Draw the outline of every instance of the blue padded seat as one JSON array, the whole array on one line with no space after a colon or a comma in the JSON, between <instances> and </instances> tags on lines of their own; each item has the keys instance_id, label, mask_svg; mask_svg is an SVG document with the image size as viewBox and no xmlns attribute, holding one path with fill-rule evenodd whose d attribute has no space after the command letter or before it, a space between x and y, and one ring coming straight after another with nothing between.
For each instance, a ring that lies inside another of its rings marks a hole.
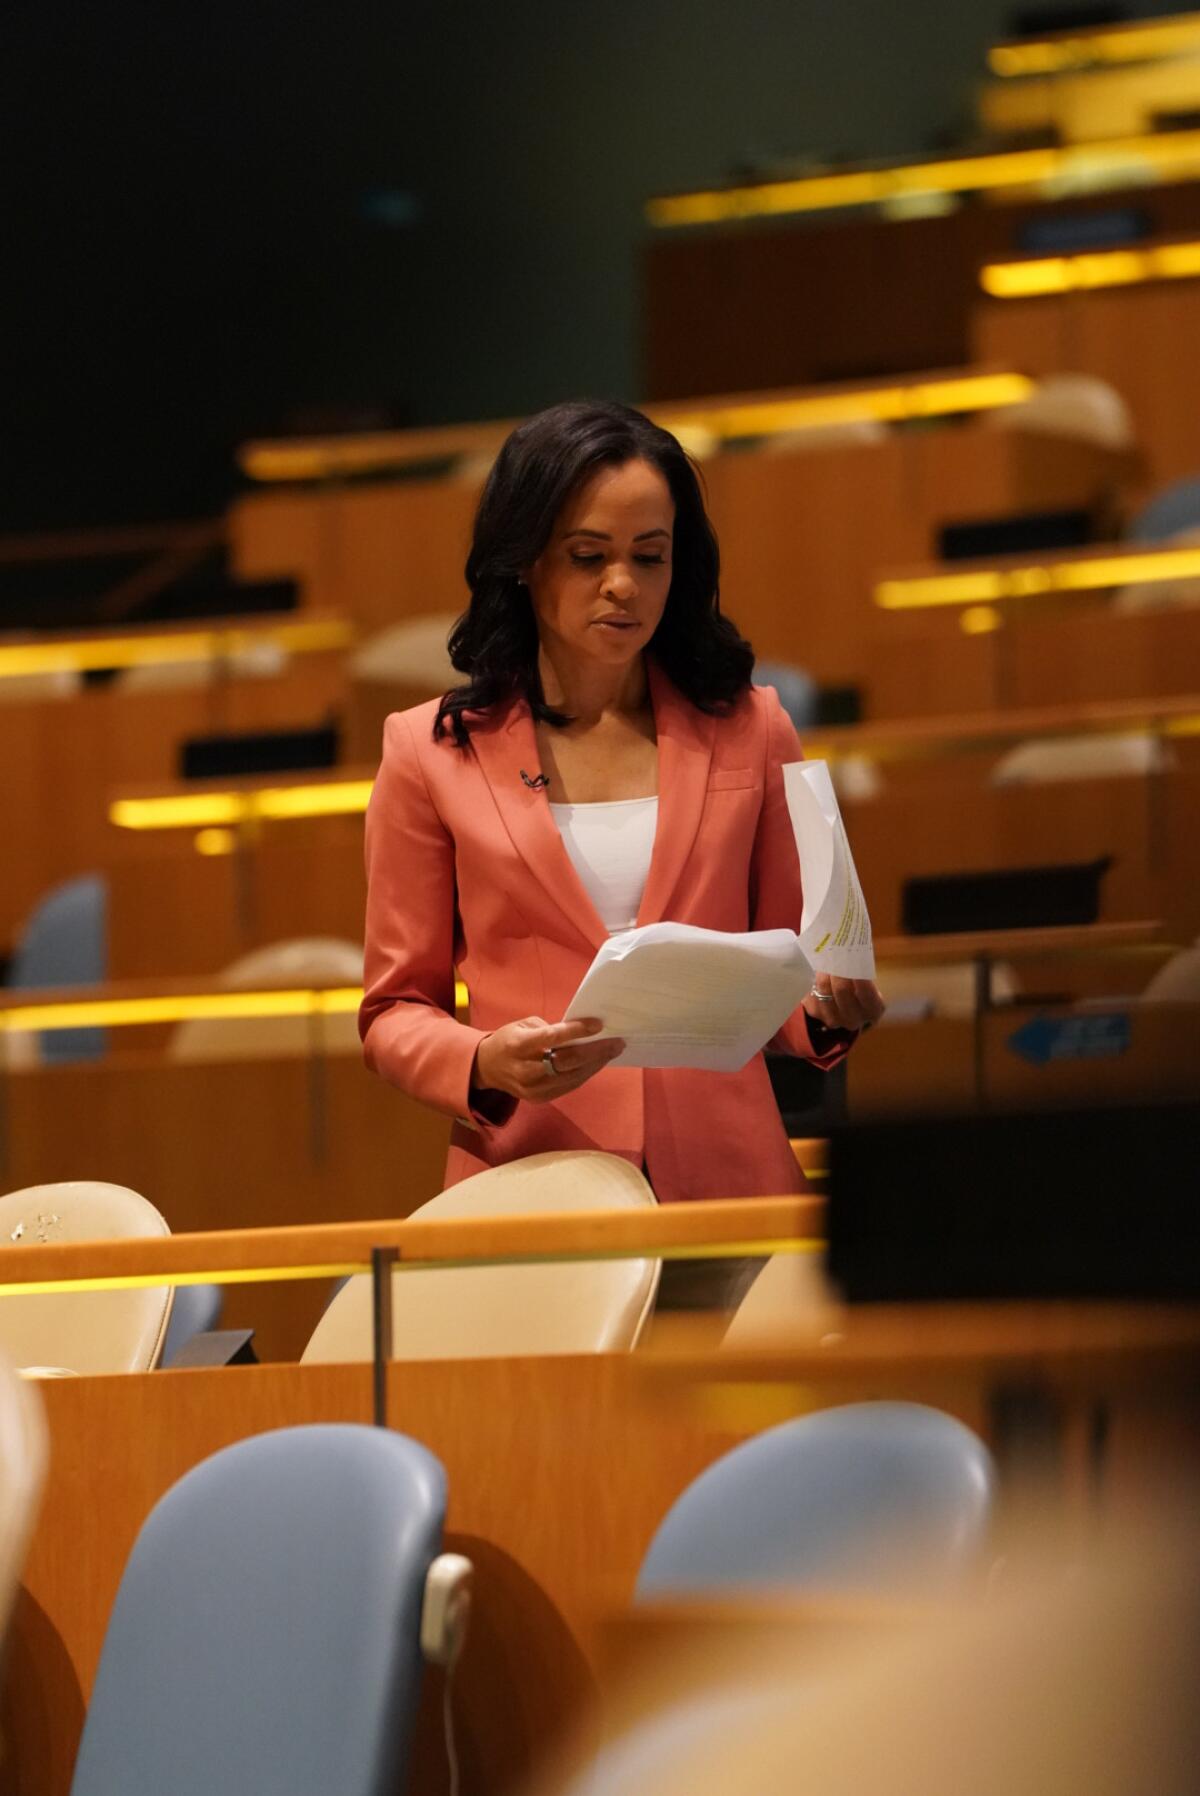
<instances>
[{"instance_id":1,"label":"blue padded seat","mask_svg":"<svg viewBox=\"0 0 1200 1796\"><path fill-rule=\"evenodd\" d=\"M424 1447L388 1429L341 1424L289 1428L240 1441L193 1468L160 1500L144 1524L127 1563L108 1626L72 1785L72 1796L170 1792L172 1796L216 1796L217 1791L282 1796L395 1796L402 1787L421 1669L420 1622L426 1573L439 1549L447 1495L443 1467Z\"/></svg>"},{"instance_id":2,"label":"blue padded seat","mask_svg":"<svg viewBox=\"0 0 1200 1796\"><path fill-rule=\"evenodd\" d=\"M876 1402L830 1408L782 1424L736 1447L704 1471L681 1495L662 1522L643 1561L637 1584L638 1598L700 1594L719 1587L770 1590L783 1587L878 1592L944 1587L973 1568L985 1539L992 1505L995 1472L987 1448L969 1428L938 1410L912 1403Z\"/></svg>"},{"instance_id":3,"label":"blue padded seat","mask_svg":"<svg viewBox=\"0 0 1200 1796\"><path fill-rule=\"evenodd\" d=\"M82 987L103 982L107 976L107 881L99 874L86 874L54 887L38 903L25 922L12 958L7 983L12 988ZM106 1048L106 1031L86 1028L41 1033L40 1058L49 1064L101 1058Z\"/></svg>"},{"instance_id":4,"label":"blue padded seat","mask_svg":"<svg viewBox=\"0 0 1200 1796\"><path fill-rule=\"evenodd\" d=\"M1131 521L1128 534L1134 542L1153 543L1168 541L1182 533L1200 529L1200 475L1194 475L1175 482L1158 492Z\"/></svg>"}]
</instances>

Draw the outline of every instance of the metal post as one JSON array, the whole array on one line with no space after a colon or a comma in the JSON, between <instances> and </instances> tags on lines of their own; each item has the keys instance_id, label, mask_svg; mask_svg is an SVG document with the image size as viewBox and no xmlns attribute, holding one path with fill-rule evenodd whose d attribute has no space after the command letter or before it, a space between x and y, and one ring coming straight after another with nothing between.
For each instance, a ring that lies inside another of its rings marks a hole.
<instances>
[{"instance_id":1,"label":"metal post","mask_svg":"<svg viewBox=\"0 0 1200 1796\"><path fill-rule=\"evenodd\" d=\"M372 1248L373 1384L373 1421L376 1426L387 1427L387 1374L393 1346L392 1309L392 1267L398 1262L399 1254L395 1247Z\"/></svg>"}]
</instances>

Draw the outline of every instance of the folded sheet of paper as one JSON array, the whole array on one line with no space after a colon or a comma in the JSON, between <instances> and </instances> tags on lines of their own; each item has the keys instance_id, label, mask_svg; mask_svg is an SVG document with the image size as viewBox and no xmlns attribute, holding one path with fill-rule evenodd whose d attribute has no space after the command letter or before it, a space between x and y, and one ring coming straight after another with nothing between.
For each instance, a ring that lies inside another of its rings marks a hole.
<instances>
[{"instance_id":1,"label":"folded sheet of paper","mask_svg":"<svg viewBox=\"0 0 1200 1796\"><path fill-rule=\"evenodd\" d=\"M623 1038L628 1045L612 1064L728 1071L740 1069L767 1043L799 1005L812 984L814 969L854 977L873 977L874 964L869 921L827 767L823 762L802 762L783 768L787 802L802 867L804 906L799 933L784 929L734 934L666 921L620 932L601 947L566 1011L566 1019L591 1015L603 1019L605 1036Z\"/></svg>"}]
</instances>

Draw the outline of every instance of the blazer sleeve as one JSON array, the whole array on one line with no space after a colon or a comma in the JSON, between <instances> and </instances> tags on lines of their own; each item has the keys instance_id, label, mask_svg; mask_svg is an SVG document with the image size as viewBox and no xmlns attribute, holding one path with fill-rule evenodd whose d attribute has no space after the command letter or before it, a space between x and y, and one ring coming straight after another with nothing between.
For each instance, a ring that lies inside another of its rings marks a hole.
<instances>
[{"instance_id":1,"label":"blazer sleeve","mask_svg":"<svg viewBox=\"0 0 1200 1796\"><path fill-rule=\"evenodd\" d=\"M368 805L365 834L367 897L364 954L364 996L358 1019L367 1066L414 1098L477 1128L503 1121L516 1102L498 1093L486 1095L487 1113L472 1105L471 1077L476 1051L486 1033L456 1021L454 954L456 903L454 843L431 798L411 722L402 712L387 718L382 761Z\"/></svg>"},{"instance_id":2,"label":"blazer sleeve","mask_svg":"<svg viewBox=\"0 0 1200 1796\"><path fill-rule=\"evenodd\" d=\"M799 931L803 906L801 870L783 784L782 767L805 758L797 734L771 687L757 689L766 713L767 738L763 804L752 854L750 897L751 928L758 930L783 928ZM840 1063L857 1038L857 1031L828 1028L818 1022L812 1025L804 1009L799 1006L768 1045L769 1050L801 1056L826 1071Z\"/></svg>"}]
</instances>

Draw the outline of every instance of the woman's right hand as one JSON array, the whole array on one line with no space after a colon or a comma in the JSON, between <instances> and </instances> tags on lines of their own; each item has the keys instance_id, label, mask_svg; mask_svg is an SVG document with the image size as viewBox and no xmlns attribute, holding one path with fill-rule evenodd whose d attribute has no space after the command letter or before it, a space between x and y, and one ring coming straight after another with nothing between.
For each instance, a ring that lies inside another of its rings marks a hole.
<instances>
[{"instance_id":1,"label":"woman's right hand","mask_svg":"<svg viewBox=\"0 0 1200 1796\"><path fill-rule=\"evenodd\" d=\"M588 1040L604 1026L598 1019L576 1019L554 1025L534 1015L503 1026L485 1037L477 1049L472 1087L499 1091L529 1103L549 1103L577 1089L625 1048L621 1039ZM554 1071L544 1060L547 1050L554 1050Z\"/></svg>"}]
</instances>

